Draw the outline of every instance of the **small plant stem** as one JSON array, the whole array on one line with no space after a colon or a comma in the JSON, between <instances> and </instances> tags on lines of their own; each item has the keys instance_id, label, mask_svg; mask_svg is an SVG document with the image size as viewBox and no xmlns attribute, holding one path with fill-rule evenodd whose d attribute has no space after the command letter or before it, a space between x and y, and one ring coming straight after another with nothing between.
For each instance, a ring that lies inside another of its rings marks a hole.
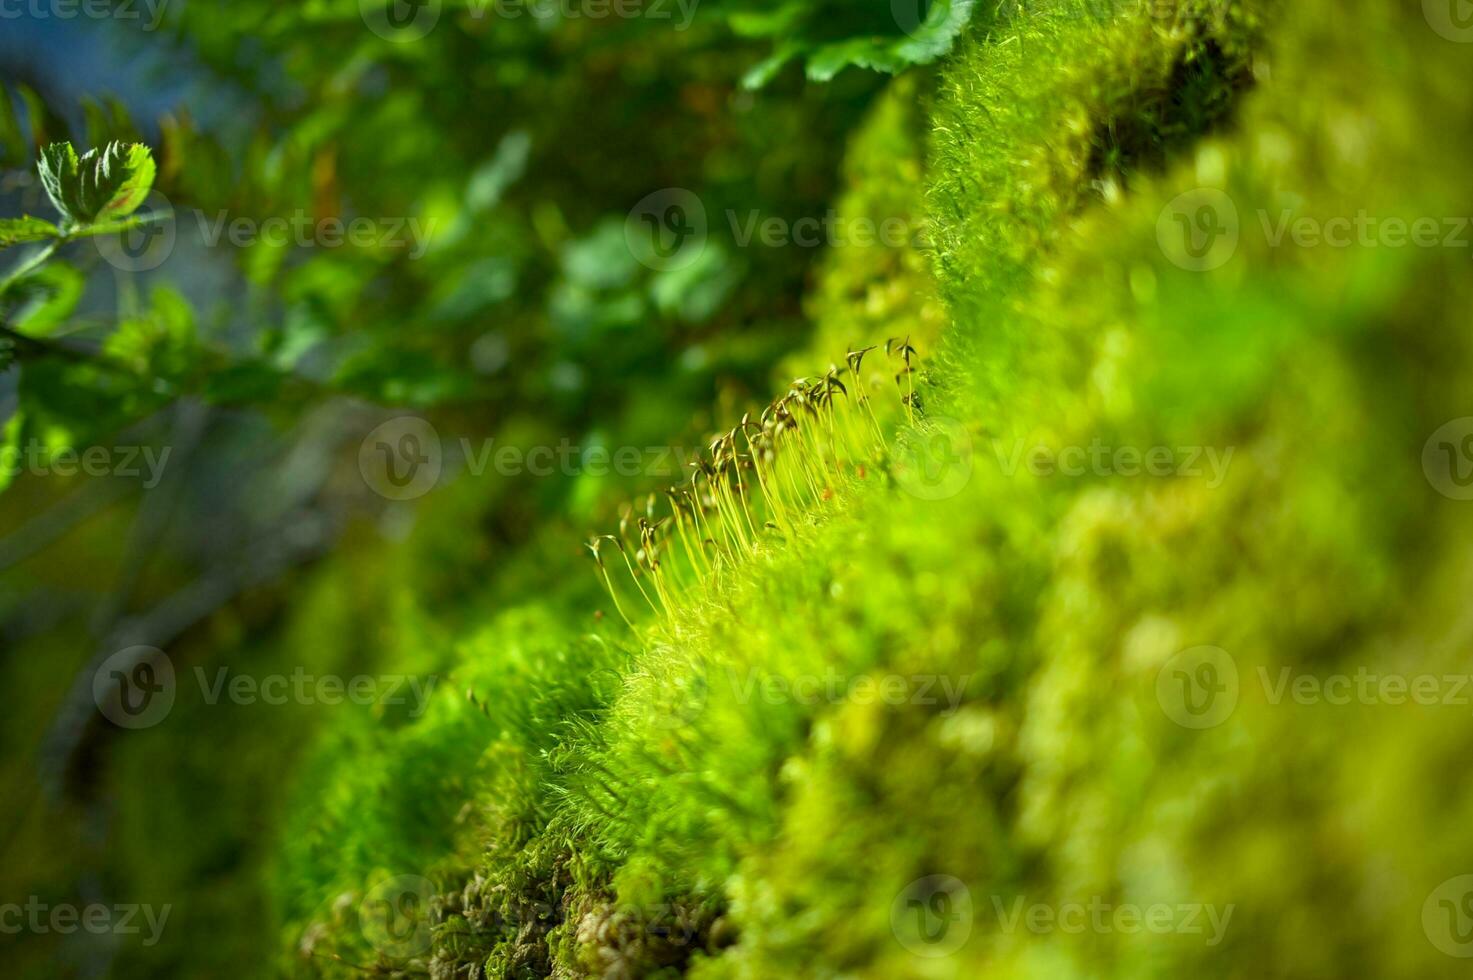
<instances>
[{"instance_id":1,"label":"small plant stem","mask_svg":"<svg viewBox=\"0 0 1473 980\"><path fill-rule=\"evenodd\" d=\"M652 558L651 561L650 575L656 591L668 615L673 610L675 605L671 598L663 580L663 575L660 569L654 566Z\"/></svg>"},{"instance_id":2,"label":"small plant stem","mask_svg":"<svg viewBox=\"0 0 1473 980\"><path fill-rule=\"evenodd\" d=\"M620 543L619 551L624 560L634 582L636 586L654 612L658 615L660 610L651 599L648 592L639 580L638 574L636 568L630 560L621 540Z\"/></svg>"},{"instance_id":3,"label":"small plant stem","mask_svg":"<svg viewBox=\"0 0 1473 980\"><path fill-rule=\"evenodd\" d=\"M812 460L816 458L818 462L818 469L820 477L825 477L822 446L808 436L808 425L800 425L798 430L800 439L803 445L804 451L799 458L800 469L816 501L822 499L822 489L814 480L811 473L812 468Z\"/></svg>"},{"instance_id":4,"label":"small plant stem","mask_svg":"<svg viewBox=\"0 0 1473 980\"><path fill-rule=\"evenodd\" d=\"M737 540L742 549L749 553L753 550L752 545L742 525L742 521L737 518L736 511L740 510L745 516L745 506L739 503L729 482L718 479L718 488L725 498L728 517ZM745 519L750 528L750 517Z\"/></svg>"},{"instance_id":5,"label":"small plant stem","mask_svg":"<svg viewBox=\"0 0 1473 980\"><path fill-rule=\"evenodd\" d=\"M632 630L634 629L633 624L623 609L606 568L605 568L600 560L597 564L606 588L609 593L617 611L628 627Z\"/></svg>"},{"instance_id":6,"label":"small plant stem","mask_svg":"<svg viewBox=\"0 0 1473 980\"><path fill-rule=\"evenodd\" d=\"M692 549L685 525L685 519L681 507L673 500L671 504L678 533L687 556L688 563L695 572L698 580L703 569L709 574L709 566L706 562L704 554L697 549Z\"/></svg>"},{"instance_id":7,"label":"small plant stem","mask_svg":"<svg viewBox=\"0 0 1473 980\"><path fill-rule=\"evenodd\" d=\"M708 477L713 502L717 515L716 523L719 527L726 546L729 561L735 565L739 544L736 534L735 519L734 515L729 512L719 484Z\"/></svg>"},{"instance_id":8,"label":"small plant stem","mask_svg":"<svg viewBox=\"0 0 1473 980\"><path fill-rule=\"evenodd\" d=\"M719 552L724 552L728 563L734 562L735 558L734 553L718 539L718 534L714 527L711 515L706 512L706 507L697 481L700 474L692 481L693 494L696 512L705 523L706 533L703 540L709 540ZM721 537L726 537L723 526ZM713 496L713 507L715 502Z\"/></svg>"},{"instance_id":9,"label":"small plant stem","mask_svg":"<svg viewBox=\"0 0 1473 980\"><path fill-rule=\"evenodd\" d=\"M733 437L732 456L732 462L736 491L737 500L751 535L751 542L748 550L754 549L757 536L756 528L753 523L746 503L747 495L740 474L740 461L736 457Z\"/></svg>"},{"instance_id":10,"label":"small plant stem","mask_svg":"<svg viewBox=\"0 0 1473 980\"><path fill-rule=\"evenodd\" d=\"M14 284L51 258L67 239L63 236L51 240L45 246L17 265L0 283L0 297L8 292Z\"/></svg>"},{"instance_id":11,"label":"small plant stem","mask_svg":"<svg viewBox=\"0 0 1473 980\"><path fill-rule=\"evenodd\" d=\"M764 452L756 447L748 435L749 452L753 460L754 469L760 490L766 503L767 509L773 520L786 537L791 538L791 530L788 526L784 510L773 498L774 490L769 489L766 479L763 474L764 465L761 458Z\"/></svg>"}]
</instances>

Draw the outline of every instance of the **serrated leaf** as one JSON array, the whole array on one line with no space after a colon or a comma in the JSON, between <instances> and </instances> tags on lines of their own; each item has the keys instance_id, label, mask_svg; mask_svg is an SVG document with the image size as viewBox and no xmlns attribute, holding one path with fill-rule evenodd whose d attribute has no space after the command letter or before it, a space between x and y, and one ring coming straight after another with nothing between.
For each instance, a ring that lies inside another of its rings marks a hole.
<instances>
[{"instance_id":1,"label":"serrated leaf","mask_svg":"<svg viewBox=\"0 0 1473 980\"><path fill-rule=\"evenodd\" d=\"M897 54L908 62L918 64L928 63L949 52L955 41L972 17L976 0L939 0L929 9L925 22L896 47Z\"/></svg>"},{"instance_id":2,"label":"serrated leaf","mask_svg":"<svg viewBox=\"0 0 1473 980\"><path fill-rule=\"evenodd\" d=\"M47 221L29 215L13 219L0 219L0 248L55 238L60 234L59 228Z\"/></svg>"},{"instance_id":3,"label":"serrated leaf","mask_svg":"<svg viewBox=\"0 0 1473 980\"><path fill-rule=\"evenodd\" d=\"M139 208L152 187L156 174L156 167L150 150L146 145L138 143L126 144L114 141L101 150L94 148L83 155L78 163L79 185L78 198L80 219L88 223L110 221L127 217Z\"/></svg>"},{"instance_id":4,"label":"serrated leaf","mask_svg":"<svg viewBox=\"0 0 1473 980\"><path fill-rule=\"evenodd\" d=\"M78 156L70 143L52 143L43 148L38 165L38 171L44 188L53 205L65 220L77 220L70 202L71 189L76 187L78 180Z\"/></svg>"},{"instance_id":5,"label":"serrated leaf","mask_svg":"<svg viewBox=\"0 0 1473 980\"><path fill-rule=\"evenodd\" d=\"M126 144L114 141L101 149L93 148L79 158L70 143L52 143L44 149L38 167L43 184L53 204L69 223L79 225L115 221L131 215L142 204L152 186L157 171L149 147L136 143Z\"/></svg>"},{"instance_id":6,"label":"serrated leaf","mask_svg":"<svg viewBox=\"0 0 1473 980\"><path fill-rule=\"evenodd\" d=\"M828 82L845 68L852 66L888 73L894 73L906 67L909 62L897 54L895 42L878 39L861 38L820 46L809 54L806 64L806 75L811 81Z\"/></svg>"},{"instance_id":7,"label":"serrated leaf","mask_svg":"<svg viewBox=\"0 0 1473 980\"><path fill-rule=\"evenodd\" d=\"M854 66L894 74L912 65L930 63L948 52L977 9L977 0L934 0L926 4L916 0L871 6L859 0L836 0L828 5L789 2L752 9L743 5L754 0L731 0L723 11L732 30L744 36L773 38L777 45L775 52L748 71L742 82L746 88L761 88L791 59L803 58L808 79L827 82L846 67Z\"/></svg>"}]
</instances>

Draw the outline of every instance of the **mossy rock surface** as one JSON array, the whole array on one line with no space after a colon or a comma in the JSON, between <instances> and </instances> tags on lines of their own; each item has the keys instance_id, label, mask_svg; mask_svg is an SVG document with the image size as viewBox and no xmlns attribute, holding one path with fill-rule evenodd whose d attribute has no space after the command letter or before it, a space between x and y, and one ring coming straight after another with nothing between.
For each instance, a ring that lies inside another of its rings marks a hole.
<instances>
[{"instance_id":1,"label":"mossy rock surface","mask_svg":"<svg viewBox=\"0 0 1473 980\"><path fill-rule=\"evenodd\" d=\"M383 951L340 915L388 875L419 874L432 883L430 940L407 960L437 976L954 977L1461 977L1437 897L1447 881L1473 870L1473 799L1459 768L1473 742L1466 706L1418 704L1383 687L1343 704L1315 694L1336 678L1468 675L1471 506L1436 468L1435 433L1473 411L1470 245L1444 244L1472 209L1470 51L1435 32L1414 4L1202 0L1001 4L934 72L898 78L851 145L841 216L902 219L920 232L891 248L831 252L807 301L817 336L788 363L821 370L857 345L900 334L923 345L919 428L948 434L946 463L965 473L942 493L895 478L854 482L796 532L629 633L609 619L593 630L512 609L462 645L456 683L423 719L331 749L300 819L336 833L290 843L282 860L285 930L370 962ZM1418 220L1437 222L1437 244L1411 244ZM357 753L373 754L376 776L352 774ZM334 969L316 957L292 968Z\"/></svg>"}]
</instances>

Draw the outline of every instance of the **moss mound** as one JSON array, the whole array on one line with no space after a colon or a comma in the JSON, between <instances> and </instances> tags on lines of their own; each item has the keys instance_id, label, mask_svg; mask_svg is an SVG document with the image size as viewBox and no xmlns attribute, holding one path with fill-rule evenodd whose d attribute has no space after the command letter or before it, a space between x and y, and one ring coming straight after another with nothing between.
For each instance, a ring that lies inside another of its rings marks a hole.
<instances>
[{"instance_id":1,"label":"moss mound","mask_svg":"<svg viewBox=\"0 0 1473 980\"><path fill-rule=\"evenodd\" d=\"M885 417L891 440L866 479L836 480L799 521L625 628L611 614L590 631L561 616L509 610L462 647L456 676L424 719L335 742L303 803L304 834L284 851L282 890L291 969L429 972L438 976L1310 977L1461 976L1455 877L1473 871L1473 802L1457 768L1473 740L1453 682L1468 671L1471 512L1437 453L1438 432L1473 405L1466 159L1473 118L1466 49L1439 34L1413 5L1217 0L1058 2L1004 5L978 20L935 76L898 78L852 146L841 215L903 218L921 232L890 247L833 252L809 298L816 343L791 362L822 370L857 344L908 334L923 349L917 399ZM375 895L403 875L417 876L408 939L389 943L374 924Z\"/></svg>"}]
</instances>

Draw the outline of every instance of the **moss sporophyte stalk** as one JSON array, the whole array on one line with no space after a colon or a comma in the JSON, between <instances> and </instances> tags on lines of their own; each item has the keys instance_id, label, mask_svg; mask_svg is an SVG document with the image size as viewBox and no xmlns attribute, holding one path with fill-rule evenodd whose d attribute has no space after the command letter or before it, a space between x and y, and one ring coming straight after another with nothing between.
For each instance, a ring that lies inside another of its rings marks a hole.
<instances>
[{"instance_id":1,"label":"moss sporophyte stalk","mask_svg":"<svg viewBox=\"0 0 1473 980\"><path fill-rule=\"evenodd\" d=\"M617 534L594 535L586 545L601 580L622 620L634 626L623 600L637 595L655 616L671 616L689 591L719 581L723 570L735 568L765 549L793 544L800 528L821 520L825 509L847 488L884 477L890 461L888 440L863 378L864 356L877 348L871 345L848 352L844 366L831 367L823 376L795 378L786 393L765 406L755 418L747 411L734 427L711 438L706 453L690 463L690 480L622 506ZM917 352L906 338L885 341L885 354L896 366L895 383L902 388L895 404L913 424L917 405L913 377ZM624 575L611 576L607 549L617 552ZM888 411L889 424L905 424ZM851 395L845 376L854 381L855 395Z\"/></svg>"}]
</instances>

